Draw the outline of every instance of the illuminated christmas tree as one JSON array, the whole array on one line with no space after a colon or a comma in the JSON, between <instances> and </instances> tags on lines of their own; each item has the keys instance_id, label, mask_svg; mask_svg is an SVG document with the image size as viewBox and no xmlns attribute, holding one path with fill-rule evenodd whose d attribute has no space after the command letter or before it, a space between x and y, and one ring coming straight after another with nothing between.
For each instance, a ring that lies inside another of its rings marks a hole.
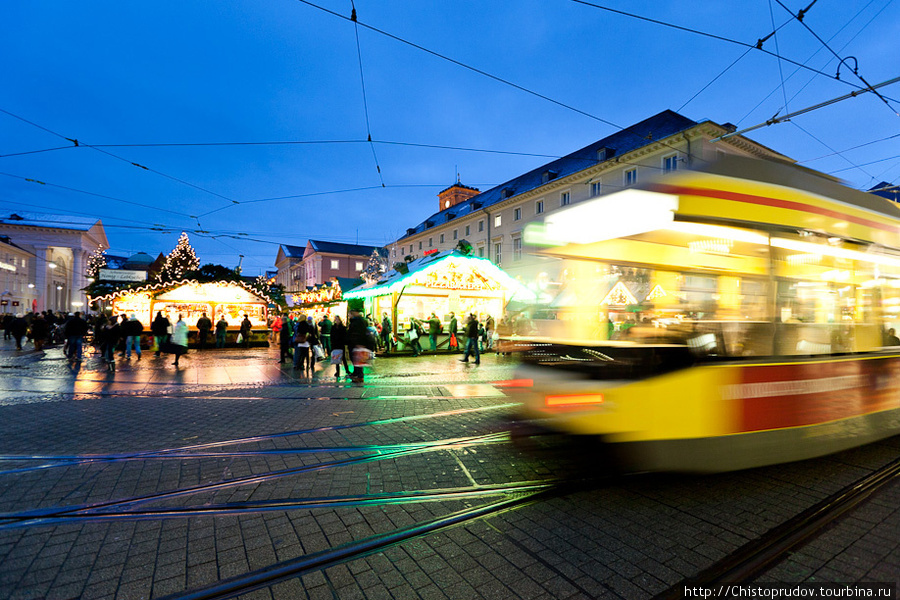
<instances>
[{"instance_id":1,"label":"illuminated christmas tree","mask_svg":"<svg viewBox=\"0 0 900 600\"><path fill-rule=\"evenodd\" d=\"M184 277L186 274L199 268L200 262L193 249L185 232L182 232L175 248L167 256L162 269L158 276L159 281L176 281Z\"/></svg>"},{"instance_id":2,"label":"illuminated christmas tree","mask_svg":"<svg viewBox=\"0 0 900 600\"><path fill-rule=\"evenodd\" d=\"M86 277L96 280L99 275L99 270L107 265L107 261L104 248L98 247L89 257L86 265L85 272Z\"/></svg>"},{"instance_id":3,"label":"illuminated christmas tree","mask_svg":"<svg viewBox=\"0 0 900 600\"><path fill-rule=\"evenodd\" d=\"M385 263L377 249L375 249L371 255L365 268L360 275L363 280L367 282L378 282L387 269Z\"/></svg>"}]
</instances>

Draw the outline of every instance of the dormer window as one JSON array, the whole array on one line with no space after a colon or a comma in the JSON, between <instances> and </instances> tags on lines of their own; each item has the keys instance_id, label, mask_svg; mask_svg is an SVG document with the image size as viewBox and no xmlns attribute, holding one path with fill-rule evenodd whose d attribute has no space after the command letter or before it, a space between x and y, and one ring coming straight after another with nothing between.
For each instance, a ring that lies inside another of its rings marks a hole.
<instances>
[{"instance_id":1,"label":"dormer window","mask_svg":"<svg viewBox=\"0 0 900 600\"><path fill-rule=\"evenodd\" d=\"M542 173L542 183L545 184L557 177L559 173L556 171L551 170L547 170Z\"/></svg>"},{"instance_id":2,"label":"dormer window","mask_svg":"<svg viewBox=\"0 0 900 600\"><path fill-rule=\"evenodd\" d=\"M501 198L502 199L506 199L514 195L515 191L511 188L507 187L502 189L500 194Z\"/></svg>"}]
</instances>

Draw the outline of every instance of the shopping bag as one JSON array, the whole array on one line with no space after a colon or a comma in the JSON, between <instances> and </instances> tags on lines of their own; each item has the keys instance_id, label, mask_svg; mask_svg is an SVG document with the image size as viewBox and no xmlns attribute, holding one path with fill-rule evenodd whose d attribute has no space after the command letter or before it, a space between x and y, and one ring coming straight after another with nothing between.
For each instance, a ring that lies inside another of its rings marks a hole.
<instances>
[{"instance_id":1,"label":"shopping bag","mask_svg":"<svg viewBox=\"0 0 900 600\"><path fill-rule=\"evenodd\" d=\"M321 344L317 344L313 346L313 351L316 359L321 360L325 358L325 353L324 349Z\"/></svg>"},{"instance_id":2,"label":"shopping bag","mask_svg":"<svg viewBox=\"0 0 900 600\"><path fill-rule=\"evenodd\" d=\"M341 363L343 358L343 349L334 349L331 354L331 364L337 365Z\"/></svg>"},{"instance_id":3,"label":"shopping bag","mask_svg":"<svg viewBox=\"0 0 900 600\"><path fill-rule=\"evenodd\" d=\"M243 337L241 333L240 332L237 336L236 340L236 344L241 344L243 341Z\"/></svg>"},{"instance_id":4,"label":"shopping bag","mask_svg":"<svg viewBox=\"0 0 900 600\"><path fill-rule=\"evenodd\" d=\"M355 346L351 352L352 363L354 367L362 367L371 366L372 360L374 356L374 352L362 346Z\"/></svg>"},{"instance_id":5,"label":"shopping bag","mask_svg":"<svg viewBox=\"0 0 900 600\"><path fill-rule=\"evenodd\" d=\"M410 341L417 339L419 337L417 332L416 329L411 329L408 334Z\"/></svg>"},{"instance_id":6,"label":"shopping bag","mask_svg":"<svg viewBox=\"0 0 900 600\"><path fill-rule=\"evenodd\" d=\"M158 352L160 351L158 343L158 339L155 335L152 339L153 340L152 345L150 349L150 351L154 352Z\"/></svg>"},{"instance_id":7,"label":"shopping bag","mask_svg":"<svg viewBox=\"0 0 900 600\"><path fill-rule=\"evenodd\" d=\"M450 337L449 346L456 347L458 347L458 342L457 337L455 333L451 333Z\"/></svg>"}]
</instances>

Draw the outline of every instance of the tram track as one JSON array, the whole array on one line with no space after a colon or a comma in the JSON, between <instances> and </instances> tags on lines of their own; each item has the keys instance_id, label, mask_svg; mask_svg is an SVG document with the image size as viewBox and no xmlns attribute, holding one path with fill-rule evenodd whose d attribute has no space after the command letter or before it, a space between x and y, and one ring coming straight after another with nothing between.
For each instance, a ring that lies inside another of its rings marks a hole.
<instances>
[{"instance_id":1,"label":"tram track","mask_svg":"<svg viewBox=\"0 0 900 600\"><path fill-rule=\"evenodd\" d=\"M696 584L711 585L748 582L763 574L787 557L789 553L819 536L832 524L865 501L882 487L900 477L900 457L847 486L755 539L738 548L729 555L693 576L685 579L655 596L653 600L672 600L683 598L685 588Z\"/></svg>"}]
</instances>

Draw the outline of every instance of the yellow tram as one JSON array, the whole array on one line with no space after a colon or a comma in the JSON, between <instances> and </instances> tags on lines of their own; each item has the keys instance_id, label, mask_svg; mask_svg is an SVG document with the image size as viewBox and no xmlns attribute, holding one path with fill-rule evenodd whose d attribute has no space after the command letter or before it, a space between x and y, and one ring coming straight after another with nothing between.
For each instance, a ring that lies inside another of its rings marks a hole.
<instances>
[{"instance_id":1,"label":"yellow tram","mask_svg":"<svg viewBox=\"0 0 900 600\"><path fill-rule=\"evenodd\" d=\"M511 340L521 351L522 365L511 393L522 400L524 413L547 427L573 434L597 436L614 447L632 469L714 472L806 459L900 434L900 341L887 332L900 328L900 208L888 200L848 188L828 176L787 164L726 157L702 170L669 174L655 183L581 203L547 218L544 225L526 232L528 242L545 246L539 253L555 273L556 297L529 313L529 334Z\"/></svg>"}]
</instances>

